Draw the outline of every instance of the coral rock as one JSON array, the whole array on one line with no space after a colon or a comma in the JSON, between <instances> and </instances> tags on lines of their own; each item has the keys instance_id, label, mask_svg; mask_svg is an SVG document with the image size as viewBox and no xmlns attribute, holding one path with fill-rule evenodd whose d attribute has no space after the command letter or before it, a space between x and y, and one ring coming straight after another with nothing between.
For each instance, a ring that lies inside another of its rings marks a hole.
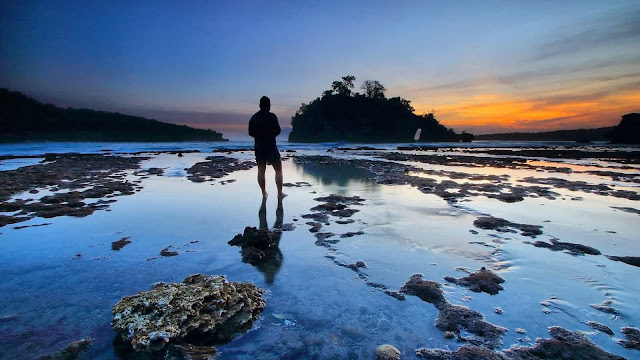
<instances>
[{"instance_id":1,"label":"coral rock","mask_svg":"<svg viewBox=\"0 0 640 360\"><path fill-rule=\"evenodd\" d=\"M262 295L263 291L252 284L228 282L223 276L195 274L189 276L181 283L163 284L157 283L152 290L142 291L135 295L122 298L113 308L113 318L112 327L117 334L117 339L137 351L153 352L158 351L167 351L169 345L190 346L211 346L229 341L237 334L248 330L266 305Z\"/></svg>"}]
</instances>

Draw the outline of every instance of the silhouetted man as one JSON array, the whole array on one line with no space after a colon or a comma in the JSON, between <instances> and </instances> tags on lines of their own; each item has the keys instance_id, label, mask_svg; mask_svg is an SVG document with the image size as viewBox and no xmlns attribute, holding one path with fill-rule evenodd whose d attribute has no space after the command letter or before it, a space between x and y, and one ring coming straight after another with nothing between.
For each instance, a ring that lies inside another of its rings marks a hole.
<instances>
[{"instance_id":1,"label":"silhouetted man","mask_svg":"<svg viewBox=\"0 0 640 360\"><path fill-rule=\"evenodd\" d=\"M276 115L270 112L270 99L264 95L260 100L260 110L251 117L249 124L249 135L253 137L255 142L254 145L255 154L258 167L258 182L264 198L269 196L265 189L265 173L267 164L271 164L275 171L275 180L278 192L278 198L282 198L287 195L282 193L283 177L281 159L276 143L276 136L280 134L281 130Z\"/></svg>"}]
</instances>

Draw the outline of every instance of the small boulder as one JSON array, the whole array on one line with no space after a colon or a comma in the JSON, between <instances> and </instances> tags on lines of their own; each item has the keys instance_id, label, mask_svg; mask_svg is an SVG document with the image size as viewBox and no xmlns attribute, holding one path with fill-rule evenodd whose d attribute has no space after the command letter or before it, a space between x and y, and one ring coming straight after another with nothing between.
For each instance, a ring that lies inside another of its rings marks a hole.
<instances>
[{"instance_id":1,"label":"small boulder","mask_svg":"<svg viewBox=\"0 0 640 360\"><path fill-rule=\"evenodd\" d=\"M398 349L391 345L386 344L378 347L375 352L375 359L378 360L399 360L401 357L400 351Z\"/></svg>"}]
</instances>

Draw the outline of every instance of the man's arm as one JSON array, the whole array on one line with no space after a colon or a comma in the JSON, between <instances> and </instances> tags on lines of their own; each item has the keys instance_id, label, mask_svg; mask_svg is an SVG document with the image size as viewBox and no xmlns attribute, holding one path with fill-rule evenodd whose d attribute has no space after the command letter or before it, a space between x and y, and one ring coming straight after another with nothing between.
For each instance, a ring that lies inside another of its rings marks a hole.
<instances>
[{"instance_id":1,"label":"man's arm","mask_svg":"<svg viewBox=\"0 0 640 360\"><path fill-rule=\"evenodd\" d=\"M281 129L278 122L277 116L274 113L273 116L273 120L274 124L273 131L274 137L276 137L281 133Z\"/></svg>"},{"instance_id":2,"label":"man's arm","mask_svg":"<svg viewBox=\"0 0 640 360\"><path fill-rule=\"evenodd\" d=\"M250 136L255 138L256 134L255 123L255 115L253 115L249 121L248 132Z\"/></svg>"}]
</instances>

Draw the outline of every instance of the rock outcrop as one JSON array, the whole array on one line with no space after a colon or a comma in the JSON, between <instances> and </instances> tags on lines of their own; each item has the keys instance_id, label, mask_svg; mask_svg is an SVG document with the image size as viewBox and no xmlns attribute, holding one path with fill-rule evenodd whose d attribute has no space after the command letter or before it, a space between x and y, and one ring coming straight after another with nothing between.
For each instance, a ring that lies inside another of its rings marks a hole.
<instances>
[{"instance_id":1,"label":"rock outcrop","mask_svg":"<svg viewBox=\"0 0 640 360\"><path fill-rule=\"evenodd\" d=\"M466 287L475 292L485 292L492 295L498 294L498 292L504 288L500 284L505 281L503 278L484 267L483 267L475 273L471 273L469 276L460 278L455 278L445 275L444 280Z\"/></svg>"},{"instance_id":2,"label":"rock outcrop","mask_svg":"<svg viewBox=\"0 0 640 360\"><path fill-rule=\"evenodd\" d=\"M155 353L170 352L202 352L215 353L214 345L230 341L238 334L249 329L266 305L262 295L263 291L250 283L242 283L228 282L224 276L195 274L189 276L181 283L156 283L151 291L142 291L135 295L122 298L113 308L113 318L112 327L116 333L116 343L120 343L130 350Z\"/></svg>"},{"instance_id":3,"label":"rock outcrop","mask_svg":"<svg viewBox=\"0 0 640 360\"><path fill-rule=\"evenodd\" d=\"M401 289L401 292L411 295L415 295L424 301L431 303L439 310L438 316L436 320L436 327L444 332L449 331L457 335L458 339L462 341L468 341L475 344L481 344L489 348L495 348L499 346L501 342L501 337L508 329L489 323L485 320L483 314L463 306L451 304L444 296L439 283L422 279L422 274L413 274L407 282ZM461 333L462 329L476 335L475 337L464 338Z\"/></svg>"}]
</instances>

